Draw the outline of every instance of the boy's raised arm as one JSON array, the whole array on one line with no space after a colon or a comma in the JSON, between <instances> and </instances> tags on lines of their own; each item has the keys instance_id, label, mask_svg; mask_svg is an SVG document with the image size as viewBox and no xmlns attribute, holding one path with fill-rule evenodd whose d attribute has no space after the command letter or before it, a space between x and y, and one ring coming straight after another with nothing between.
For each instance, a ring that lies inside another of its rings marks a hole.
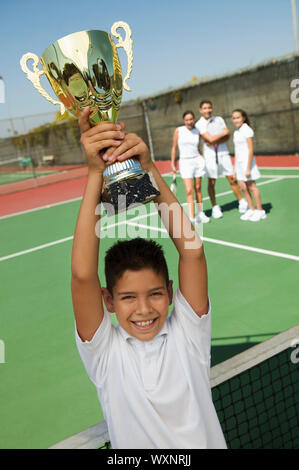
<instances>
[{"instance_id":1,"label":"boy's raised arm","mask_svg":"<svg viewBox=\"0 0 299 470\"><path fill-rule=\"evenodd\" d=\"M104 312L103 307L101 289L98 273L99 239L95 232L95 226L100 217L95 214L95 210L99 202L103 184L103 173L105 166L101 154L105 148L119 145L123 137L122 133L116 129L116 125L111 123L104 123L91 129L89 122L89 112L87 108L81 115L79 123L82 134L81 142L84 149L88 165L88 177L78 217L74 235L71 270L72 274L71 283L73 306L78 334L83 341L90 341L102 321Z\"/></svg>"},{"instance_id":2,"label":"boy's raised arm","mask_svg":"<svg viewBox=\"0 0 299 470\"><path fill-rule=\"evenodd\" d=\"M152 173L158 185L160 194L156 199L157 207L163 223L179 253L179 284L180 290L185 298L198 316L202 316L208 312L207 268L202 242L190 220L153 163Z\"/></svg>"},{"instance_id":3,"label":"boy's raised arm","mask_svg":"<svg viewBox=\"0 0 299 470\"><path fill-rule=\"evenodd\" d=\"M138 156L142 167L146 170L152 172L160 191L160 195L155 200L159 212L163 222L171 238L179 253L179 285L181 292L198 316L202 316L208 312L207 268L204 252L201 240L187 216L176 198L162 177L151 159L150 154L146 145L139 137L134 134L126 134L125 139L118 149L108 151L109 157L112 161L124 161L125 159Z\"/></svg>"}]
</instances>

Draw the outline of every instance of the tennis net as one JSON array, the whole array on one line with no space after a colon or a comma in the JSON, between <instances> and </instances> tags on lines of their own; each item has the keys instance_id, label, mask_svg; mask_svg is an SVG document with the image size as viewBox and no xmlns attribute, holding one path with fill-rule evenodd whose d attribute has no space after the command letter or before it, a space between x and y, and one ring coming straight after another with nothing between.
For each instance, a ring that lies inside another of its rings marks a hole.
<instances>
[{"instance_id":1,"label":"tennis net","mask_svg":"<svg viewBox=\"0 0 299 470\"><path fill-rule=\"evenodd\" d=\"M12 182L21 181L28 179L34 178L35 176L34 164L31 158L16 158L12 159L0 160L0 185L4 185L12 183Z\"/></svg>"},{"instance_id":2,"label":"tennis net","mask_svg":"<svg viewBox=\"0 0 299 470\"><path fill-rule=\"evenodd\" d=\"M29 158L17 158L5 160L0 160L0 196L37 187L65 181L73 180L87 176L87 164L82 164L56 165L52 164L40 165L35 164L32 158L28 157Z\"/></svg>"},{"instance_id":3,"label":"tennis net","mask_svg":"<svg viewBox=\"0 0 299 470\"><path fill-rule=\"evenodd\" d=\"M299 354L293 346L299 345L299 326L296 326L263 342L228 360L215 366L211 370L211 381L213 401L229 448L236 449L240 448L253 449L272 449L299 448Z\"/></svg>"},{"instance_id":4,"label":"tennis net","mask_svg":"<svg viewBox=\"0 0 299 470\"><path fill-rule=\"evenodd\" d=\"M292 328L269 339L211 368L211 384L213 401L225 436L228 448L235 449L270 449L299 448L299 325ZM50 449L62 448L67 449L102 449L110 447L109 436L106 423L102 422L63 441L50 447Z\"/></svg>"}]
</instances>

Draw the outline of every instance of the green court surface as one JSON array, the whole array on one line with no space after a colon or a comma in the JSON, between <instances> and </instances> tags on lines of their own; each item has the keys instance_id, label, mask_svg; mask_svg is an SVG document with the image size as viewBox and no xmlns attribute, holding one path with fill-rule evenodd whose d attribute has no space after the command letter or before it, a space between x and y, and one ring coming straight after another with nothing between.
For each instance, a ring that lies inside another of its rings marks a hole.
<instances>
[{"instance_id":1,"label":"green court surface","mask_svg":"<svg viewBox=\"0 0 299 470\"><path fill-rule=\"evenodd\" d=\"M29 170L24 171L20 170L21 171L7 172L0 173L0 185L3 185L8 184L14 182L26 180L28 179L40 177L55 173L56 172L50 171L45 171L32 173L34 172Z\"/></svg>"},{"instance_id":2,"label":"green court surface","mask_svg":"<svg viewBox=\"0 0 299 470\"><path fill-rule=\"evenodd\" d=\"M45 448L95 424L103 419L94 386L88 378L76 349L74 338L74 324L70 288L70 264L73 233L80 201L74 201L0 220L0 260L1 308L0 339L5 348L5 362L0 363L0 448ZM212 366L298 323L298 274L299 262L297 202L299 170L263 170L264 177L259 180L263 204L268 213L267 219L257 223L241 222L236 203L225 178L217 181L218 202L222 207L225 216L202 227L209 274L209 293L212 305ZM151 204L127 215L131 225L113 219L105 219L109 226L107 233L116 237L136 236L153 237L164 247L171 277L177 288L177 252L155 216L155 207ZM204 208L208 216L211 211L204 179L203 184ZM105 237L101 242L102 254L114 243L114 238ZM185 200L183 184L178 178L178 197L182 204ZM100 278L104 286L103 265L99 265ZM150 215L144 216L145 208ZM171 176L165 179L171 183Z\"/></svg>"}]
</instances>

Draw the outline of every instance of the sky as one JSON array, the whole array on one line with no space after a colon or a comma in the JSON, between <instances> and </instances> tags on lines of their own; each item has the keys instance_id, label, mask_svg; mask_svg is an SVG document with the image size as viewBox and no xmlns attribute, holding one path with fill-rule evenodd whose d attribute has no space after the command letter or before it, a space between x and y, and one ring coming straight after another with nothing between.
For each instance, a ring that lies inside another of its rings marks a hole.
<instances>
[{"instance_id":1,"label":"sky","mask_svg":"<svg viewBox=\"0 0 299 470\"><path fill-rule=\"evenodd\" d=\"M277 57L294 52L295 46L292 24L291 5L290 0L189 0L112 0L108 2L100 0L0 0L0 74L4 79L6 87L6 104L0 104L0 120L15 117L54 111L54 106L46 101L34 88L20 68L19 61L24 53L33 52L40 57L46 48L57 39L74 32L91 29L97 29L109 32L114 21L125 21L130 25L132 32L134 60L131 78L128 82L132 90L129 94L124 90L123 101L145 96L149 97L163 90L184 85L194 77L213 76L256 64L266 59ZM121 50L119 54L123 69L127 69L125 55ZM49 91L46 78L42 76L42 84ZM299 4L297 0L297 14L299 9Z\"/></svg>"}]
</instances>

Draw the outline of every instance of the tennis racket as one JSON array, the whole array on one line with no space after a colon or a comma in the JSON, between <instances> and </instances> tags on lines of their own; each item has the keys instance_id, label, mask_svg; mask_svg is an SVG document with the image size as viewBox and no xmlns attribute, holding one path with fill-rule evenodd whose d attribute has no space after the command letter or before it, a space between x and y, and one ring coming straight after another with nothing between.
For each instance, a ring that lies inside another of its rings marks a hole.
<instances>
[{"instance_id":1,"label":"tennis racket","mask_svg":"<svg viewBox=\"0 0 299 470\"><path fill-rule=\"evenodd\" d=\"M173 177L172 182L170 188L170 190L174 193L172 194L176 195L177 186L176 185L176 173L174 170L173 175Z\"/></svg>"},{"instance_id":2,"label":"tennis racket","mask_svg":"<svg viewBox=\"0 0 299 470\"><path fill-rule=\"evenodd\" d=\"M216 164L218 167L218 150L219 144L214 144L213 146L215 151L216 160Z\"/></svg>"}]
</instances>

